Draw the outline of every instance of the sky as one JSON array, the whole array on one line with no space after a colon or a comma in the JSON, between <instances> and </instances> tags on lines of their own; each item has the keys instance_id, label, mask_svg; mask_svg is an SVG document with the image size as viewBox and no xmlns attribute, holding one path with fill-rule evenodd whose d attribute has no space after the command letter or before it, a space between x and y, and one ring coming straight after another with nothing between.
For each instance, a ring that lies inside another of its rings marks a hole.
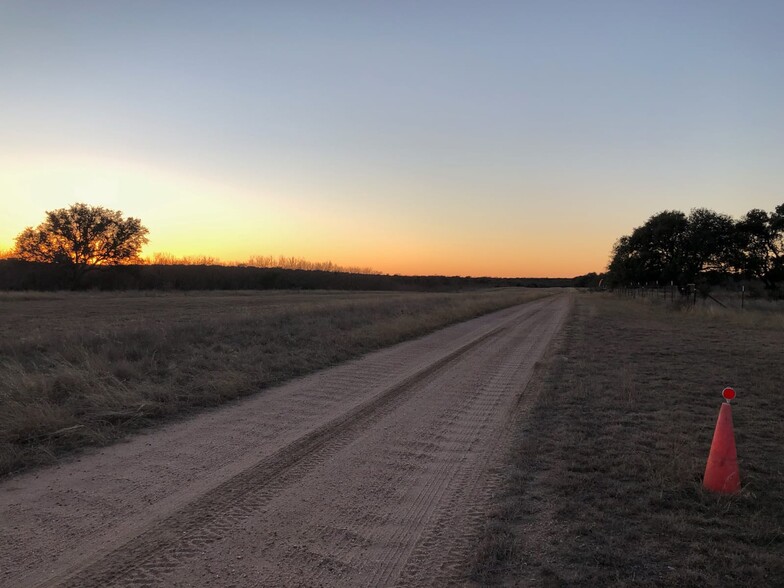
<instances>
[{"instance_id":1,"label":"sky","mask_svg":"<svg viewBox=\"0 0 784 588\"><path fill-rule=\"evenodd\" d=\"M0 249L9 249L19 231L42 222L45 211L81 202L108 207L141 219L151 234L144 254L205 255L241 262L254 255L283 255L404 274L567 277L605 269L613 242L661 210L705 207L738 217L754 207L771 211L784 197L784 1L524 1L266 2L0 0Z\"/></svg>"}]
</instances>

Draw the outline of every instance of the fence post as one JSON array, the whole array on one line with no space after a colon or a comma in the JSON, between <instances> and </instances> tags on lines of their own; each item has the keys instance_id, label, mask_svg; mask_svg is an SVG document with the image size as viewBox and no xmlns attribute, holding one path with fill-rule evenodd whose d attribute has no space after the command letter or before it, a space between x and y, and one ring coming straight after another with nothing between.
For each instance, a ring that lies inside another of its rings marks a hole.
<instances>
[{"instance_id":1,"label":"fence post","mask_svg":"<svg viewBox=\"0 0 784 588\"><path fill-rule=\"evenodd\" d=\"M697 290L696 285L697 284L693 283L692 284L688 284L686 285L688 289L687 294L691 299L693 294L693 298L692 302L693 306L696 306L697 296Z\"/></svg>"}]
</instances>

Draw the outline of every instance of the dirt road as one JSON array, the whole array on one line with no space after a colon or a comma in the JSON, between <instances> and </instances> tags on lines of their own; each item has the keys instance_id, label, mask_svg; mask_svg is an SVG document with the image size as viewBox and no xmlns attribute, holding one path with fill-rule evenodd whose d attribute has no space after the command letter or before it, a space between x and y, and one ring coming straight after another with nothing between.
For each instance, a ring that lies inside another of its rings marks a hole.
<instances>
[{"instance_id":1,"label":"dirt road","mask_svg":"<svg viewBox=\"0 0 784 588\"><path fill-rule=\"evenodd\" d=\"M443 584L460 581L495 485L511 412L524 395L534 365L565 318L570 302L569 295L559 295L480 317L266 391L245 401L172 425L58 466L18 476L0 484L0 586L119 586L354 586Z\"/></svg>"}]
</instances>

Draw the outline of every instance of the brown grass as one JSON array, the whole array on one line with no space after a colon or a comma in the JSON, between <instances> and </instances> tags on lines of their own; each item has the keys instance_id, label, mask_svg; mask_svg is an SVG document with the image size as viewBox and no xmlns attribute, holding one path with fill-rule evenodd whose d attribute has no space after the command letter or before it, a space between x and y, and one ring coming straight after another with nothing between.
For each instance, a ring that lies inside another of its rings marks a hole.
<instances>
[{"instance_id":1,"label":"brown grass","mask_svg":"<svg viewBox=\"0 0 784 588\"><path fill-rule=\"evenodd\" d=\"M336 292L124 293L0 293L0 474L51 461L70 450L112 442L131 431L203 407L214 406L283 381L471 317L547 295L547 290L502 289L461 294Z\"/></svg>"},{"instance_id":2,"label":"brown grass","mask_svg":"<svg viewBox=\"0 0 784 588\"><path fill-rule=\"evenodd\" d=\"M496 516L489 522L474 565L474 581L482 585L587 586L784 586L784 402L781 385L784 380L784 323L780 314L728 312L707 308L694 311L673 311L656 304L615 298L608 294L579 295L573 316L547 360L539 367L539 384L526 393L538 396L528 414L520 416L518 435ZM733 384L739 395L733 413L743 488L739 497L718 496L702 490L701 483L723 387Z\"/></svg>"}]
</instances>

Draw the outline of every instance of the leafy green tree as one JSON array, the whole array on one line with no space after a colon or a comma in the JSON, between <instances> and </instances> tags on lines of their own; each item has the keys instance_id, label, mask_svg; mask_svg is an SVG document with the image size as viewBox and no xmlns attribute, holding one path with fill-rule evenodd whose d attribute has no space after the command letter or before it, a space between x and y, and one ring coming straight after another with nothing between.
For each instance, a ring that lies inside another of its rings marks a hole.
<instances>
[{"instance_id":1,"label":"leafy green tree","mask_svg":"<svg viewBox=\"0 0 784 588\"><path fill-rule=\"evenodd\" d=\"M16 237L15 255L22 260L58 264L68 267L72 274L74 287L78 285L84 273L99 266L125 264L137 261L142 247L147 241L148 229L142 225L140 220L132 217L124 218L122 212L85 204L77 203L69 207L46 212L46 217L43 223L34 228L29 226Z\"/></svg>"},{"instance_id":2,"label":"leafy green tree","mask_svg":"<svg viewBox=\"0 0 784 588\"><path fill-rule=\"evenodd\" d=\"M680 268L684 253L684 244L688 227L687 217L681 211L664 211L650 217L643 226L635 228L631 235L621 237L615 244L609 268L615 282L628 284L633 283L645 284L657 281L665 282L679 279L681 272Z\"/></svg>"},{"instance_id":3,"label":"leafy green tree","mask_svg":"<svg viewBox=\"0 0 784 588\"><path fill-rule=\"evenodd\" d=\"M677 211L664 211L649 218L645 224L634 231L631 237L631 244L637 251L644 265L644 274L641 281L645 282L677 280L679 276L679 268L684 252L684 239L689 225L684 213Z\"/></svg>"},{"instance_id":4,"label":"leafy green tree","mask_svg":"<svg viewBox=\"0 0 784 588\"><path fill-rule=\"evenodd\" d=\"M624 236L615 243L609 269L614 283L633 284L668 283L672 281L681 285L692 283L705 283L719 279L735 271L740 245L735 223L731 217L703 208L691 210L688 216L679 211L664 211L650 217L642 226L635 228L631 235Z\"/></svg>"},{"instance_id":5,"label":"leafy green tree","mask_svg":"<svg viewBox=\"0 0 784 588\"><path fill-rule=\"evenodd\" d=\"M735 224L731 217L705 208L692 209L687 219L686 228L683 238L682 257L679 261L682 273L681 279L690 282L696 282L703 278L725 275L731 272L733 268L733 262L738 246Z\"/></svg>"},{"instance_id":6,"label":"leafy green tree","mask_svg":"<svg viewBox=\"0 0 784 588\"><path fill-rule=\"evenodd\" d=\"M611 259L608 265L608 271L610 278L610 282L616 285L628 285L638 280L641 270L639 258L630 245L630 236L624 235L615 242Z\"/></svg>"},{"instance_id":7,"label":"leafy green tree","mask_svg":"<svg viewBox=\"0 0 784 588\"><path fill-rule=\"evenodd\" d=\"M739 245L739 251L735 261L737 267L746 277L760 279L768 289L775 289L778 284L784 280L784 204L780 204L771 215L760 209L752 209L738 222L736 228Z\"/></svg>"}]
</instances>

